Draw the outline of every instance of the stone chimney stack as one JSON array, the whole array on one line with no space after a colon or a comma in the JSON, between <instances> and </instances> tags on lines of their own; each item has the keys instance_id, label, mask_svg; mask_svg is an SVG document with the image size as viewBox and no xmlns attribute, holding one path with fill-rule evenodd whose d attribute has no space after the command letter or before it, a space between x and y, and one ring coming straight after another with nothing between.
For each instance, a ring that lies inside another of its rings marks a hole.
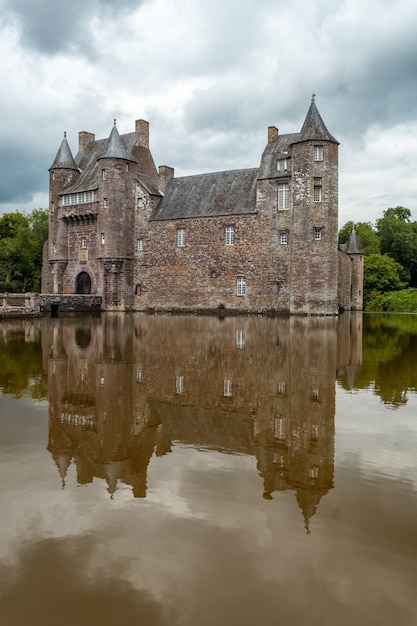
<instances>
[{"instance_id":1,"label":"stone chimney stack","mask_svg":"<svg viewBox=\"0 0 417 626\"><path fill-rule=\"evenodd\" d=\"M95 140L95 134L84 131L80 131L82 132L79 132L79 148L78 150L79 154L83 154L85 151L89 143Z\"/></svg>"},{"instance_id":2,"label":"stone chimney stack","mask_svg":"<svg viewBox=\"0 0 417 626\"><path fill-rule=\"evenodd\" d=\"M165 190L168 183L174 176L175 171L174 168L167 166L162 165L158 167L159 175L159 189L163 194Z\"/></svg>"},{"instance_id":3,"label":"stone chimney stack","mask_svg":"<svg viewBox=\"0 0 417 626\"><path fill-rule=\"evenodd\" d=\"M139 145L145 148L149 149L149 122L142 120L135 120L135 132L141 135L139 139Z\"/></svg>"},{"instance_id":4,"label":"stone chimney stack","mask_svg":"<svg viewBox=\"0 0 417 626\"><path fill-rule=\"evenodd\" d=\"M269 126L268 129L268 143L274 142L278 137L279 135L279 129L274 126Z\"/></svg>"}]
</instances>

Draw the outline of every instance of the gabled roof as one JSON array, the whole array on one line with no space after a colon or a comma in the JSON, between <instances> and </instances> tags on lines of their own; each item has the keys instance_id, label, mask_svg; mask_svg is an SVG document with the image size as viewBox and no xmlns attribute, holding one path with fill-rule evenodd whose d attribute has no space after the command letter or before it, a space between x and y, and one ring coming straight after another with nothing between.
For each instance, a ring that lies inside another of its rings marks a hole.
<instances>
[{"instance_id":1,"label":"gabled roof","mask_svg":"<svg viewBox=\"0 0 417 626\"><path fill-rule=\"evenodd\" d=\"M58 169L68 169L79 170L75 162L70 148L66 138L66 133L64 133L64 137L61 143L60 147L54 160L49 170Z\"/></svg>"},{"instance_id":2,"label":"gabled roof","mask_svg":"<svg viewBox=\"0 0 417 626\"><path fill-rule=\"evenodd\" d=\"M256 185L258 168L205 174L171 179L166 188L163 198L151 219L152 221L190 218L250 214L256 213Z\"/></svg>"}]
</instances>

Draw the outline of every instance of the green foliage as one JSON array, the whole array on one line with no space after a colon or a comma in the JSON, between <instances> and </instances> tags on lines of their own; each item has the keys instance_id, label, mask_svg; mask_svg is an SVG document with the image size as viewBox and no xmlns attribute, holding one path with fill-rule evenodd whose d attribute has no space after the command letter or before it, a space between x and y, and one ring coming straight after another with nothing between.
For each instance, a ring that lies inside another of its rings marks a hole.
<instances>
[{"instance_id":1,"label":"green foliage","mask_svg":"<svg viewBox=\"0 0 417 626\"><path fill-rule=\"evenodd\" d=\"M27 215L19 212L5 214L0 219L0 291L17 292L39 291L42 266L42 247L48 235L48 210L39 208Z\"/></svg>"},{"instance_id":2,"label":"green foliage","mask_svg":"<svg viewBox=\"0 0 417 626\"><path fill-rule=\"evenodd\" d=\"M378 234L370 222L357 222L349 221L339 230L339 243L342 244L347 242L354 227L361 244L366 254L380 254L380 243Z\"/></svg>"},{"instance_id":3,"label":"green foliage","mask_svg":"<svg viewBox=\"0 0 417 626\"><path fill-rule=\"evenodd\" d=\"M385 294L373 294L367 304L366 309L373 311L402 312L417 312L417 288L410 288L394 292L389 292Z\"/></svg>"},{"instance_id":4,"label":"green foliage","mask_svg":"<svg viewBox=\"0 0 417 626\"><path fill-rule=\"evenodd\" d=\"M364 284L363 291L366 308L368 308L368 302L376 298L380 294L395 290L399 290L406 286L405 282L401 280L401 275L403 270L402 266L387 255L372 254L364 258Z\"/></svg>"},{"instance_id":5,"label":"green foliage","mask_svg":"<svg viewBox=\"0 0 417 626\"><path fill-rule=\"evenodd\" d=\"M403 207L388 208L384 213L384 217L377 220L377 229L380 240L380 245L381 253L388 255L403 266L401 278L412 287L417 287L417 224L410 222L411 214L409 210Z\"/></svg>"},{"instance_id":6,"label":"green foliage","mask_svg":"<svg viewBox=\"0 0 417 626\"><path fill-rule=\"evenodd\" d=\"M40 336L36 337L35 341L31 342L25 341L25 334L23 329L17 329L8 333L5 339L0 337L0 391L5 395L9 395L15 398L29 396L37 400L42 400L47 398L47 379L42 369L42 349Z\"/></svg>"}]
</instances>

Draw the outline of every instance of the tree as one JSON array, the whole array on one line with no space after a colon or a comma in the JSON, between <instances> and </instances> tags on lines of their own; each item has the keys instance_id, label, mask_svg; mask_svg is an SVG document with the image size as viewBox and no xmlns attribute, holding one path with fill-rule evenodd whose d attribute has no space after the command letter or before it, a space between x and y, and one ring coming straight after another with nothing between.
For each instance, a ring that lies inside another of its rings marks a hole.
<instances>
[{"instance_id":1,"label":"tree","mask_svg":"<svg viewBox=\"0 0 417 626\"><path fill-rule=\"evenodd\" d=\"M48 210L38 208L28 215L18 212L5 214L0 219L0 291L12 291L17 292L38 291L40 287L40 281L42 266L42 250L43 244L47 237L48 227Z\"/></svg>"},{"instance_id":2,"label":"tree","mask_svg":"<svg viewBox=\"0 0 417 626\"><path fill-rule=\"evenodd\" d=\"M401 276L403 280L413 287L417 286L417 232L416 223L410 223L411 212L407 208L398 206L394 208L390 208L383 212L384 217L377 220L377 229L380 240L380 250L382 254L386 254L403 266L403 270Z\"/></svg>"},{"instance_id":3,"label":"tree","mask_svg":"<svg viewBox=\"0 0 417 626\"><path fill-rule=\"evenodd\" d=\"M385 293L391 291L399 290L407 285L402 281L401 276L403 269L401 265L387 255L372 254L364 258L364 284L363 291L365 303L375 293Z\"/></svg>"}]
</instances>

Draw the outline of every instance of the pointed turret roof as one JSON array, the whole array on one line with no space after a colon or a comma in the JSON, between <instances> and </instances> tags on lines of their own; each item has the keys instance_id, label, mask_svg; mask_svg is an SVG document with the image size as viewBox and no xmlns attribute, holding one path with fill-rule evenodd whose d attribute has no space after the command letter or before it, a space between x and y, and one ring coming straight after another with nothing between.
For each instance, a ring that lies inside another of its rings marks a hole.
<instances>
[{"instance_id":1,"label":"pointed turret roof","mask_svg":"<svg viewBox=\"0 0 417 626\"><path fill-rule=\"evenodd\" d=\"M340 143L330 134L325 125L315 104L315 95L313 94L310 106L300 133L298 141L316 140L325 141L329 141L338 144Z\"/></svg>"},{"instance_id":2,"label":"pointed turret roof","mask_svg":"<svg viewBox=\"0 0 417 626\"><path fill-rule=\"evenodd\" d=\"M100 158L114 158L126 160L133 161L133 157L129 156L124 146L116 126L116 120L114 120L114 124L107 142L107 148L104 154Z\"/></svg>"},{"instance_id":3,"label":"pointed turret roof","mask_svg":"<svg viewBox=\"0 0 417 626\"><path fill-rule=\"evenodd\" d=\"M66 138L66 132L64 132L64 137L61 143L60 147L54 160L49 170L58 169L73 169L78 171L78 168L75 162L70 148Z\"/></svg>"},{"instance_id":4,"label":"pointed turret roof","mask_svg":"<svg viewBox=\"0 0 417 626\"><path fill-rule=\"evenodd\" d=\"M364 255L365 253L364 249L362 247L356 232L355 228L353 228L346 246L346 253L349 254L359 254Z\"/></svg>"}]
</instances>

